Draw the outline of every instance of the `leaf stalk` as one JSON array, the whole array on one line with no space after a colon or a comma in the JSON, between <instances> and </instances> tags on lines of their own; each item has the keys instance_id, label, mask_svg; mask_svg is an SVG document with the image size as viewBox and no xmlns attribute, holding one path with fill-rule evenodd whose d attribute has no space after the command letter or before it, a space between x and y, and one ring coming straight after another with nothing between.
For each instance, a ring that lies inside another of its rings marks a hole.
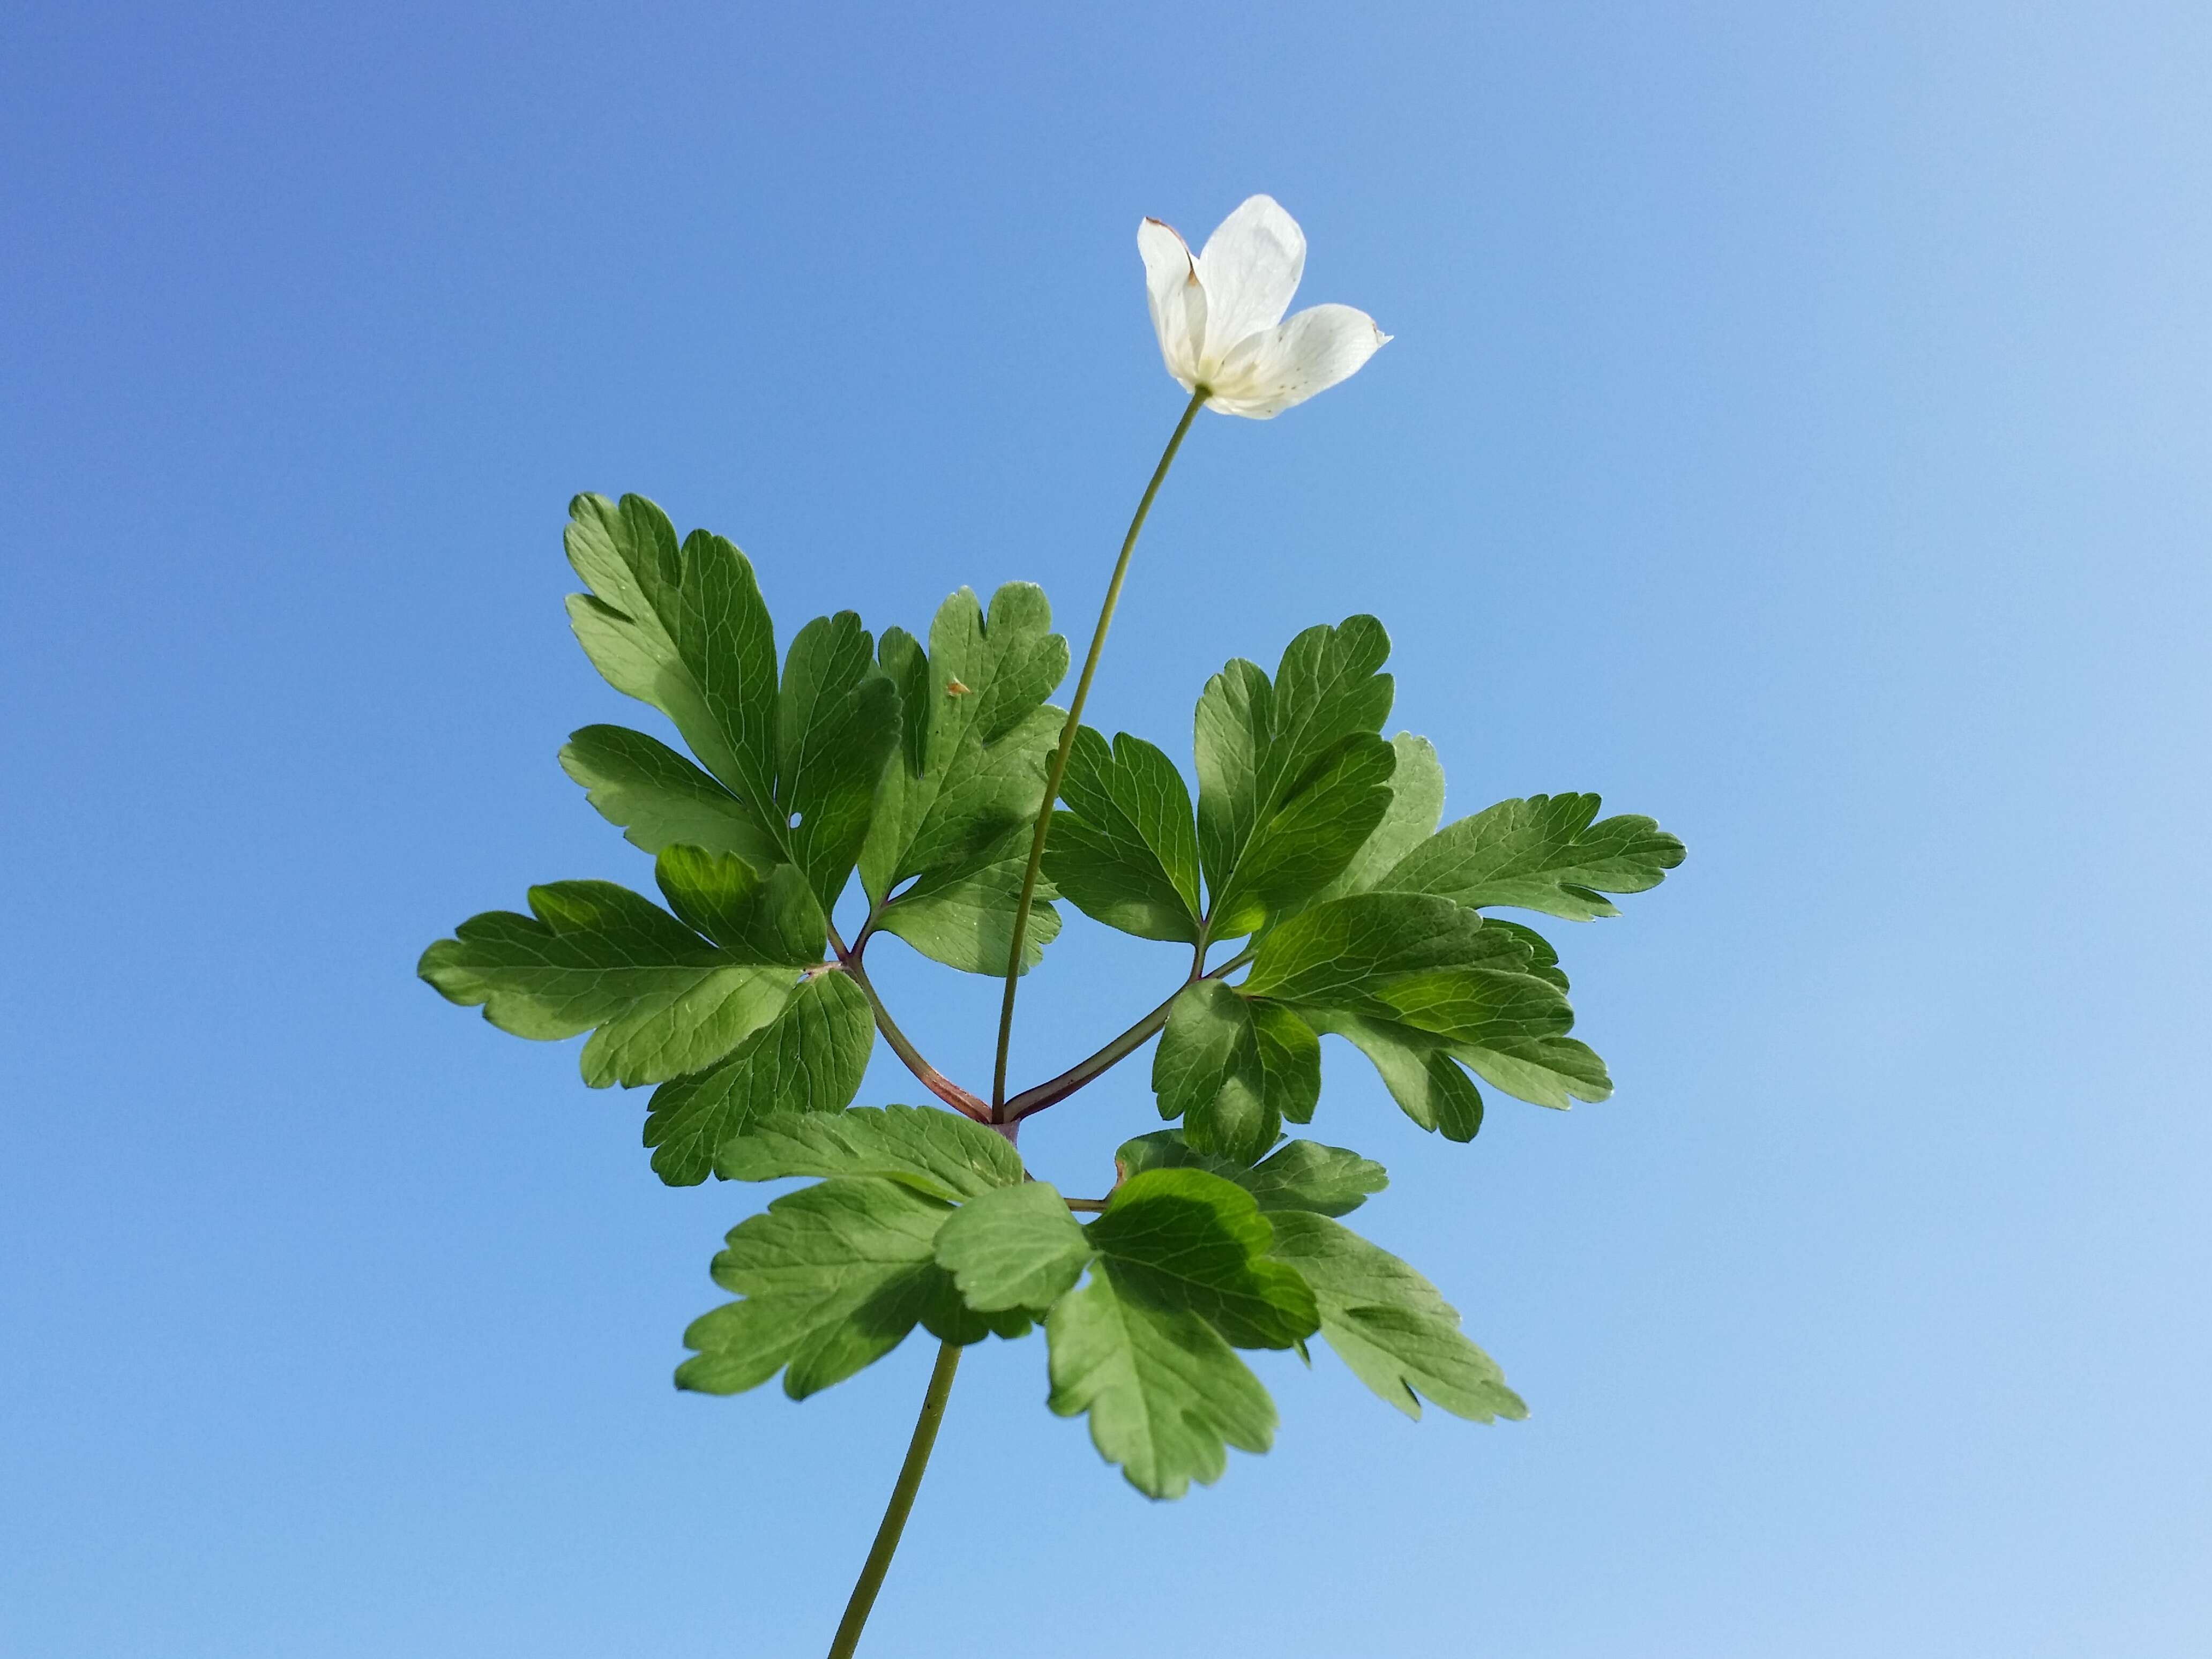
<instances>
[{"instance_id":1,"label":"leaf stalk","mask_svg":"<svg viewBox=\"0 0 2212 1659\"><path fill-rule=\"evenodd\" d=\"M1132 1054L1165 1025L1176 1000L1188 987L1206 979L1220 979L1250 960L1254 951L1249 949L1210 971L1201 972L1203 945L1188 979L1147 1015L1091 1055L1059 1075L1005 1102L997 1117L1013 1124L1067 1097Z\"/></svg>"},{"instance_id":2,"label":"leaf stalk","mask_svg":"<svg viewBox=\"0 0 2212 1659\"><path fill-rule=\"evenodd\" d=\"M988 1104L979 1097L951 1080L929 1062L895 1022L862 964L860 945L847 948L833 927L828 935L840 966L868 1001L878 1029L895 1054L933 1094L954 1109L978 1121L989 1123L993 1118Z\"/></svg>"}]
</instances>

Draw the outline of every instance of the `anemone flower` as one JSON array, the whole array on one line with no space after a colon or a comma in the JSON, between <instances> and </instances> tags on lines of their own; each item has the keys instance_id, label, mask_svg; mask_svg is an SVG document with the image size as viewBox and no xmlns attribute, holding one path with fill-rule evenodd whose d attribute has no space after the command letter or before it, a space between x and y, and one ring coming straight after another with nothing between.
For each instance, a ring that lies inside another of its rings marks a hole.
<instances>
[{"instance_id":1,"label":"anemone flower","mask_svg":"<svg viewBox=\"0 0 2212 1659\"><path fill-rule=\"evenodd\" d=\"M1138 246L1146 267L1150 307L1167 370L1188 392L1206 389L1207 405L1227 414L1266 419L1351 376L1389 338L1363 311L1340 304L1318 305L1283 319L1303 275L1305 240L1298 224L1271 197L1255 194L1233 210L1194 256L1176 230L1150 217L1139 226Z\"/></svg>"}]
</instances>

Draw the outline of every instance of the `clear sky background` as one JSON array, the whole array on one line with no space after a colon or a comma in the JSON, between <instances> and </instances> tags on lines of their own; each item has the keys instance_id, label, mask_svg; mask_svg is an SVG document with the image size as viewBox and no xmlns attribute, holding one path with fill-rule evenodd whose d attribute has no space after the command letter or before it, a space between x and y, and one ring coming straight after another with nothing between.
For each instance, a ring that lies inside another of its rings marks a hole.
<instances>
[{"instance_id":1,"label":"clear sky background","mask_svg":"<svg viewBox=\"0 0 2212 1659\"><path fill-rule=\"evenodd\" d=\"M1132 233L1147 212L1199 235L1249 191L1277 194L1310 237L1305 301L1358 304L1398 337L1352 383L1267 424L1203 416L1152 521L1092 709L1188 756L1189 706L1209 672L1358 610L1394 630L1400 726L1437 741L1457 814L1533 791L1591 789L1683 835L1690 860L1619 921L1554 928L1617 1097L1561 1115L1499 1098L1472 1146L1422 1136L1334 1041L1318 1133L1391 1166L1362 1225L1437 1279L1534 1408L1526 1425L1407 1424L1328 1358L1261 1357L1284 1418L1276 1449L1176 1505L1147 1505L1043 1401L1042 1340L973 1351L866 1651L885 1656L2197 1656L2212 1648L2205 848L2212 517L2212 16L2198 3L926 7L18 4L0 26L7 623L0 652L0 1650L27 1656L751 1656L820 1652L882 1507L931 1357L923 1340L811 1401L679 1395L669 1383L714 1249L759 1189L660 1188L637 1146L642 1097L583 1089L572 1048L507 1038L414 980L416 952L460 919L559 877L650 878L553 762L575 726L653 718L600 683L566 631L559 529L572 492L638 490L747 548L784 629L837 607L916 628L952 586L1041 580L1080 639L1133 500L1181 406L1152 343ZM1172 953L1075 922L1024 995L1015 1074L1035 1079L1148 1008L1181 970ZM1074 1191L1103 1189L1112 1146L1156 1121L1140 1062L1030 1127L1032 1167ZM986 1074L993 994L886 945L880 973L906 1024L956 1076ZM916 1097L880 1053L863 1100Z\"/></svg>"}]
</instances>

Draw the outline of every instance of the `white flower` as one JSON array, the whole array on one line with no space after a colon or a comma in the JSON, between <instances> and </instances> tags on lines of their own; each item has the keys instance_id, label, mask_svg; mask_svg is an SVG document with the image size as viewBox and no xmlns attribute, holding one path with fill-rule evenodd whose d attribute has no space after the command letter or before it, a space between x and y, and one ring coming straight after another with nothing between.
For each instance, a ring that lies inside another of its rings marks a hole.
<instances>
[{"instance_id":1,"label":"white flower","mask_svg":"<svg viewBox=\"0 0 2212 1659\"><path fill-rule=\"evenodd\" d=\"M1140 223L1137 243L1146 267L1150 309L1168 371L1188 392L1206 387L1209 407L1231 414L1264 420L1351 376L1389 339L1365 313L1337 303L1314 307L1283 320L1303 273L1306 242L1297 224L1270 196L1249 198L1221 223L1195 257L1173 228L1149 217Z\"/></svg>"}]
</instances>

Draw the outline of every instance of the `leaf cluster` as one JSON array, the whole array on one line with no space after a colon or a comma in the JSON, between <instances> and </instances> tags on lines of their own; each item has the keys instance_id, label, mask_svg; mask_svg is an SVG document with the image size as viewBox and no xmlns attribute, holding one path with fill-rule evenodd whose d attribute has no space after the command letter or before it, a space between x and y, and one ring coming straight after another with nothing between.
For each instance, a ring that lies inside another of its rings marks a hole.
<instances>
[{"instance_id":1,"label":"leaf cluster","mask_svg":"<svg viewBox=\"0 0 2212 1659\"><path fill-rule=\"evenodd\" d=\"M581 495L573 503L565 545L588 590L568 605L576 638L607 681L666 715L691 753L629 728L595 724L573 734L560 759L599 812L651 854L667 908L607 882L561 882L530 890L531 915L497 911L471 919L424 953L420 973L439 991L516 1035L551 1040L590 1032L580 1062L587 1085L656 1085L642 1131L656 1173L672 1185L703 1181L720 1144L777 1109L836 1110L853 1101L874 1043L876 1013L847 950L830 959L830 912L858 869L872 905L866 933L894 933L931 958L975 973L1004 972L1020 863L1062 715L1045 702L1068 664L1041 590L1009 584L984 608L964 588L945 601L926 647L896 627L874 641L854 612L814 619L797 632L778 666L774 627L750 562L732 543L702 530L682 539L652 501ZM1032 962L1060 927L1048 885L1033 904L1028 956Z\"/></svg>"},{"instance_id":2,"label":"leaf cluster","mask_svg":"<svg viewBox=\"0 0 2212 1659\"><path fill-rule=\"evenodd\" d=\"M751 565L732 543L701 530L682 538L651 501L583 495L572 503L567 554L586 589L569 602L576 638L607 681L664 715L684 749L623 726L584 726L560 754L594 808L653 858L659 902L607 881L560 881L529 889L527 911L478 915L424 952L422 976L503 1030L544 1041L580 1036L585 1082L653 1089L641 1133L662 1181L814 1179L733 1228L712 1273L735 1299L692 1323L682 1387L732 1394L778 1376L795 1399L854 1375L920 1328L957 1345L1046 1331L1053 1411L1086 1417L1099 1451L1154 1498L1217 1479L1229 1449L1266 1449L1275 1409L1239 1350L1330 1348L1377 1394L1414 1415L1422 1400L1481 1421L1525 1410L1429 1281L1340 1221L1386 1183L1378 1164L1284 1132L1316 1116L1327 1035L1363 1052L1408 1117L1455 1142L1477 1134L1487 1086L1549 1108L1607 1097L1604 1063L1577 1037L1558 951L1507 908L1579 922L1617 914L1611 897L1655 887L1683 853L1649 817L1601 815L1595 794L1530 795L1444 823L1444 775L1425 738L1383 735L1394 700L1383 627L1366 616L1297 635L1272 673L1236 659L1206 683L1194 714L1194 793L1167 752L1137 737L1075 731L1024 932L1024 972L1060 934L1062 898L1102 924L1189 952L1180 990L1121 1036L1050 1084L992 1108L932 1070L891 1021L865 973L864 952L882 934L960 971L1004 975L1036 816L1066 716L1048 702L1070 663L1042 592L1024 583L949 597L922 638L843 612L805 623L781 653ZM1111 1194L1088 1224L1021 1163L1013 1128L1157 1036L1150 1077L1164 1128L1122 1146ZM938 1095L993 1125L929 1109L853 1107L879 1031ZM832 915L857 875L866 914L848 945Z\"/></svg>"},{"instance_id":3,"label":"leaf cluster","mask_svg":"<svg viewBox=\"0 0 2212 1659\"><path fill-rule=\"evenodd\" d=\"M1129 1143L1118 1157L1125 1176L1096 1221L1080 1225L1053 1186L1027 1179L1013 1148L994 1131L940 1110L896 1106L825 1115L775 1114L726 1146L720 1172L738 1179L821 1176L732 1229L712 1272L738 1297L692 1322L678 1385L709 1393L737 1393L782 1372L786 1393L799 1399L851 1376L921 1327L940 1340L964 1345L1046 1327L1054 1412L1087 1415L1095 1445L1148 1496L1171 1498L1222 1474L1228 1449L1267 1450L1278 1420L1272 1401L1237 1350L1297 1349L1318 1335L1377 1394L1414 1417L1423 1398L1475 1421L1526 1414L1492 1361L1460 1332L1458 1316L1421 1274L1334 1220L1385 1185L1381 1166L1340 1149L1295 1140L1249 1170L1219 1164L1167 1131Z\"/></svg>"},{"instance_id":4,"label":"leaf cluster","mask_svg":"<svg viewBox=\"0 0 2212 1659\"><path fill-rule=\"evenodd\" d=\"M1478 1133L1485 1106L1475 1079L1546 1107L1606 1098L1613 1085L1600 1057L1577 1039L1557 951L1529 927L1482 914L1488 907L1518 908L1579 921L1618 913L1606 896L1648 890L1682 859L1681 843L1641 816L1601 818L1595 794L1510 799L1441 828L1444 777L1431 744L1411 733L1384 740L1393 693L1382 625L1361 616L1293 639L1272 678L1255 663L1234 659L1208 683L1195 711L1196 804L1165 754L1139 738L1084 732L1075 744L1045 866L1062 895L1096 920L1142 937L1190 944L1200 967L1216 943L1247 941L1223 971L1250 963L1240 984L1198 970L1168 1015L1152 1078L1163 1117L1182 1121L1194 1146L1249 1164L1291 1124L1310 1122L1321 1091L1320 1036L1336 1034L1365 1054L1402 1109L1421 1127L1464 1142Z\"/></svg>"}]
</instances>

